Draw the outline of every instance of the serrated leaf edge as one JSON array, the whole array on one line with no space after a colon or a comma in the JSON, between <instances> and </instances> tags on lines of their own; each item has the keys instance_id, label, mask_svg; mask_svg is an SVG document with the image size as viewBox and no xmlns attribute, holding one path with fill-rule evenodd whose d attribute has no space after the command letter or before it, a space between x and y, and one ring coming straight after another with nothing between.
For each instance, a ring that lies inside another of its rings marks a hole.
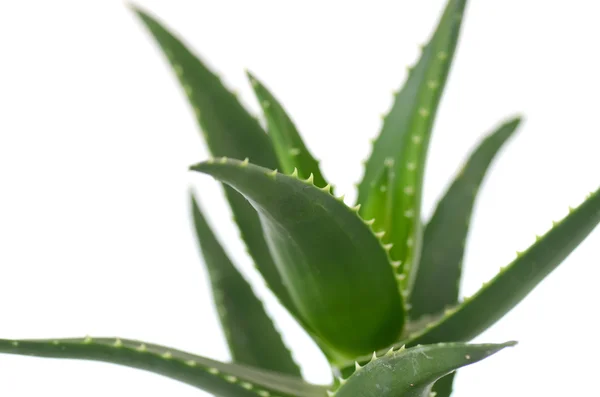
<instances>
[{"instance_id":1,"label":"serrated leaf edge","mask_svg":"<svg viewBox=\"0 0 600 397\"><path fill-rule=\"evenodd\" d=\"M402 297L402 302L405 315L408 313L408 306L407 301L408 293L401 286L401 281L403 281L405 276L396 272L396 269L400 267L401 262L393 260L390 255L390 251L394 244L383 242L385 232L373 229L374 219L365 220L359 213L360 205L352 206L347 205L344 200L344 195L339 196L335 196L332 192L330 185L320 188L314 184L314 177L312 172L307 179L300 178L296 169L290 174L281 173L276 169L265 173L265 175L276 180L277 175L281 175L293 178L305 184L309 185L333 198L344 205L344 207L354 214L361 221L365 224L373 236L379 243L380 246L385 253L388 263L392 271L396 278L399 292ZM210 164L218 163L222 164L231 163L236 163L241 168L245 168L250 162L248 158L242 161L225 157L219 157L215 158L209 158L206 162Z\"/></svg>"},{"instance_id":2,"label":"serrated leaf edge","mask_svg":"<svg viewBox=\"0 0 600 397\"><path fill-rule=\"evenodd\" d=\"M134 347L129 345L130 342L124 343L124 339L118 338L114 338L112 344L104 343L96 343L96 340L90 336L85 336L80 343L74 340L63 340L57 339L45 341L35 340L9 340L13 347L19 347L21 342L46 342L58 347L62 346L77 345L93 345L128 350L134 353L150 355L165 361L176 361L188 367L200 369L231 384L235 384L244 389L252 392L261 397L283 397L287 395L283 394L275 394L243 378L225 373L214 367L203 365L194 360L183 360L178 358L168 349L163 349L158 352L149 349L145 343L140 342ZM105 340L108 338L100 338Z\"/></svg>"}]
</instances>

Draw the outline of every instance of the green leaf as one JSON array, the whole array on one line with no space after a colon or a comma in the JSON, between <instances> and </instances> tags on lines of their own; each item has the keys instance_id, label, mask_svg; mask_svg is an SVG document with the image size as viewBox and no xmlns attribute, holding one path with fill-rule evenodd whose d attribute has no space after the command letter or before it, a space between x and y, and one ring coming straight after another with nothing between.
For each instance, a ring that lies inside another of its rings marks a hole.
<instances>
[{"instance_id":1,"label":"green leaf","mask_svg":"<svg viewBox=\"0 0 600 397\"><path fill-rule=\"evenodd\" d=\"M416 280L410 297L411 317L418 318L427 314L435 314L457 304L459 296L459 287L464 250L472 212L477 193L489 167L498 152L517 129L521 119L515 118L501 125L484 139L474 151L439 203L424 232L422 253Z\"/></svg>"},{"instance_id":2,"label":"green leaf","mask_svg":"<svg viewBox=\"0 0 600 397\"><path fill-rule=\"evenodd\" d=\"M514 346L516 342L509 342L502 344L484 344L474 345L455 343L421 346L395 351L391 350L382 357L373 356L373 360L365 366L356 370L335 393L335 397L351 397L366 396L389 397L429 397L434 382L457 369L480 361L509 346Z\"/></svg>"},{"instance_id":3,"label":"green leaf","mask_svg":"<svg viewBox=\"0 0 600 397\"><path fill-rule=\"evenodd\" d=\"M217 75L208 69L204 64L181 40L168 30L156 19L144 11L134 8L135 11L157 42L170 63L182 86L196 115L208 147L214 156L226 156L242 160L247 157L257 164L267 167L277 167L278 163L270 140L256 119L249 114L240 103L234 94L226 89Z\"/></svg>"},{"instance_id":4,"label":"green leaf","mask_svg":"<svg viewBox=\"0 0 600 397\"><path fill-rule=\"evenodd\" d=\"M301 377L301 372L264 309L262 302L256 297L251 287L232 263L206 221L196 200L191 196L192 208L195 230L209 275L213 296L221 323L233 360L238 363Z\"/></svg>"},{"instance_id":5,"label":"green leaf","mask_svg":"<svg viewBox=\"0 0 600 397\"><path fill-rule=\"evenodd\" d=\"M312 172L314 179L314 184L318 187L324 187L328 184L325 180L319 168L319 164L310 153L304 143L296 127L280 103L258 79L247 71L247 75L262 109L266 119L268 132L276 152L282 172L286 174L291 174L296 168L300 178L307 179Z\"/></svg>"},{"instance_id":6,"label":"green leaf","mask_svg":"<svg viewBox=\"0 0 600 397\"><path fill-rule=\"evenodd\" d=\"M324 387L308 384L298 378L236 364L224 363L163 346L131 340L110 338L95 338L87 337L83 339L31 340L12 340L0 339L0 353L34 356L39 357L101 361L144 370L165 376L196 387L220 397L264 397L270 394L293 397L324 397Z\"/></svg>"},{"instance_id":7,"label":"green leaf","mask_svg":"<svg viewBox=\"0 0 600 397\"><path fill-rule=\"evenodd\" d=\"M403 88L397 95L391 110L385 118L382 130L374 144L373 151L366 164L365 173L358 189L358 202L364 205L364 211L373 206L368 203L371 199L370 193L376 186L386 165L393 163L393 182L388 188L394 190L389 196L394 203L382 203L383 206L392 208L390 219L385 221L390 226L386 231L385 241L393 244L390 254L393 259L402 262L397 271L403 275L402 287L409 292L415 279L419 258L421 239L421 205L425 163L435 116L451 65L458 38L466 0L450 0L429 43L424 47L420 59L411 71ZM365 212L360 213L367 217Z\"/></svg>"},{"instance_id":8,"label":"green leaf","mask_svg":"<svg viewBox=\"0 0 600 397\"><path fill-rule=\"evenodd\" d=\"M158 21L144 11L134 8L134 10L156 40L171 65L183 88L194 111L209 149L214 156L224 156L240 159L250 158L254 163L271 168L278 168L278 162L270 140L256 119L247 112L232 93L227 90L216 75L207 68L199 58L190 51L182 41L169 31ZM232 189L225 186L225 193L249 253L269 287L289 311L295 316L296 312L278 274L264 239L262 229L257 215L249 203Z\"/></svg>"},{"instance_id":9,"label":"green leaf","mask_svg":"<svg viewBox=\"0 0 600 397\"><path fill-rule=\"evenodd\" d=\"M445 315L413 334L405 335L396 347L403 345L410 346L452 341L465 342L473 339L499 320L520 302L549 274L565 260L569 255L594 229L600 221L600 189L593 193L576 209L571 209L569 214L562 221L554 223L554 227L525 251L517 253L517 258L511 263L500 271L498 275L488 282L475 294L456 307L446 311ZM342 373L347 374L352 372L352 364L348 362L339 368ZM369 361L368 355L356 359L360 363Z\"/></svg>"},{"instance_id":10,"label":"green leaf","mask_svg":"<svg viewBox=\"0 0 600 397\"><path fill-rule=\"evenodd\" d=\"M409 344L424 344L445 341L467 341L477 336L500 319L521 301L549 274L564 261L573 250L590 234L600 221L600 190L599 189L577 208L573 210L542 237L538 237L537 241L525 251L517 253L517 258L500 272L496 277L487 283L474 295L466 300L458 307L449 311L451 314L432 324L418 334L409 336Z\"/></svg>"},{"instance_id":11,"label":"green leaf","mask_svg":"<svg viewBox=\"0 0 600 397\"><path fill-rule=\"evenodd\" d=\"M238 190L251 202L258 212L279 271L298 311L320 339L334 350L337 355L333 360L353 357L388 345L397 339L404 323L403 304L385 248L355 211L331 195L327 189L319 189L312 184L312 180L304 181L237 160L220 159L195 165L191 169L208 174Z\"/></svg>"}]
</instances>

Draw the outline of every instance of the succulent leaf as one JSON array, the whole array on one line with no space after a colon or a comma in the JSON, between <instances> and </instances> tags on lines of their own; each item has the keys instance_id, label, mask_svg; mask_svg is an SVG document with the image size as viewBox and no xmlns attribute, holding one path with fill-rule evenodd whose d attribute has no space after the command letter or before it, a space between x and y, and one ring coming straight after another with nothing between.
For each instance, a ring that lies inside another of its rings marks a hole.
<instances>
[{"instance_id":1,"label":"succulent leaf","mask_svg":"<svg viewBox=\"0 0 600 397\"><path fill-rule=\"evenodd\" d=\"M149 14L139 9L133 9L156 40L171 65L183 88L193 109L210 152L215 156L226 156L238 159L250 158L254 163L271 168L278 168L277 158L269 138L256 119L251 116L239 102L235 95L226 89L218 77L204 65L202 61L177 37ZM231 188L225 186L225 192L241 234L250 254L269 287L289 311L295 315L296 311L292 304L288 294L283 286L263 236L263 232L257 214L246 200Z\"/></svg>"},{"instance_id":2,"label":"succulent leaf","mask_svg":"<svg viewBox=\"0 0 600 397\"><path fill-rule=\"evenodd\" d=\"M164 53L187 96L190 104L194 110L206 142L213 156L225 156L242 160L248 156L254 163L262 166L276 168L278 164L275 153L269 138L256 119L241 105L236 96L225 87L217 75L207 68L198 56L193 53L178 37L167 29L156 19L147 13L139 9L134 9L141 20L148 29Z\"/></svg>"},{"instance_id":3,"label":"succulent leaf","mask_svg":"<svg viewBox=\"0 0 600 397\"><path fill-rule=\"evenodd\" d=\"M521 121L518 117L501 124L478 145L437 206L432 217L425 227L420 261L415 282L410 297L410 314L412 318L421 318L428 315L434 315L458 304L459 296L459 288L465 244L470 224L470 220L477 193L490 165L499 151L515 132ZM452 373L438 380L433 387L436 397L450 397L452 390L455 373Z\"/></svg>"},{"instance_id":4,"label":"succulent leaf","mask_svg":"<svg viewBox=\"0 0 600 397\"><path fill-rule=\"evenodd\" d=\"M247 72L248 78L254 90L256 96L262 108L267 124L267 128L268 134L271 139L281 167L280 171L285 174L291 174L296 169L300 178L305 179L313 173L314 183L317 187L323 188L328 185L320 170L318 161L312 156L303 141L295 125L280 103L265 86L265 85L249 72Z\"/></svg>"},{"instance_id":5,"label":"succulent leaf","mask_svg":"<svg viewBox=\"0 0 600 397\"><path fill-rule=\"evenodd\" d=\"M520 118L515 118L500 125L479 144L438 204L434 213L425 228L420 262L413 290L410 296L410 313L412 318L418 318L424 315L438 313L458 303L460 278L466 238L468 233L472 211L478 190L490 165L498 152L513 134L520 123Z\"/></svg>"},{"instance_id":6,"label":"succulent leaf","mask_svg":"<svg viewBox=\"0 0 600 397\"><path fill-rule=\"evenodd\" d=\"M509 342L502 344L490 344L472 345L460 343L453 343L413 347L408 349L402 348L396 351L391 351L380 357L373 356L371 361L363 367L355 371L334 394L337 397L375 396L380 397L429 397L434 382L457 369L482 360L509 346L513 346L516 342Z\"/></svg>"},{"instance_id":7,"label":"succulent leaf","mask_svg":"<svg viewBox=\"0 0 600 397\"><path fill-rule=\"evenodd\" d=\"M311 180L303 181L293 176L287 176L268 169L236 160L221 159L192 166L192 170L203 172L235 188L249 200L259 213L268 242L283 280L300 314L320 339L334 350L337 355L334 359L351 358L388 345L398 338L404 322L403 304L385 248L357 213L326 191L314 186Z\"/></svg>"},{"instance_id":8,"label":"succulent leaf","mask_svg":"<svg viewBox=\"0 0 600 397\"><path fill-rule=\"evenodd\" d=\"M476 293L454 308L447 310L445 315L413 334L407 335L398 343L393 345L397 347L402 345L411 346L443 342L466 342L479 335L505 315L522 300L576 248L595 228L600 221L600 188L586 198L581 205L574 209L560 222L556 222L552 228L525 251L519 253L514 261L500 271L498 275L488 282ZM353 370L353 364L348 362L339 367L342 374L350 374ZM365 355L356 360L360 363L369 362L370 356Z\"/></svg>"},{"instance_id":9,"label":"succulent leaf","mask_svg":"<svg viewBox=\"0 0 600 397\"><path fill-rule=\"evenodd\" d=\"M411 71L403 88L397 95L391 110L385 118L382 130L374 144L373 151L366 164L365 173L358 190L358 203L369 209L370 193L378 181L387 163L394 162L394 179L390 187L394 192L389 195L393 200L392 204L381 203L392 208L390 227L386 232L386 241L394 244L390 254L393 259L403 264L396 270L404 275L402 285L405 290L410 291L415 278L418 264L422 231L421 220L421 200L426 158L435 116L451 65L458 38L466 0L450 0L429 43L423 49L421 58Z\"/></svg>"},{"instance_id":10,"label":"succulent leaf","mask_svg":"<svg viewBox=\"0 0 600 397\"><path fill-rule=\"evenodd\" d=\"M500 271L498 275L488 282L474 295L463 302L449 314L416 335L409 336L408 344L423 344L444 341L467 341L477 336L505 315L523 299L549 274L565 260L568 256L594 229L600 221L600 188L543 236L523 252L518 254L516 259Z\"/></svg>"},{"instance_id":11,"label":"succulent leaf","mask_svg":"<svg viewBox=\"0 0 600 397\"><path fill-rule=\"evenodd\" d=\"M0 339L0 353L34 356L39 357L101 361L153 372L196 387L222 397L262 397L272 395L292 397L325 397L324 387L307 384L299 378L237 364L225 363L158 345L125 339L85 337L77 339L73 338L50 340L12 340Z\"/></svg>"},{"instance_id":12,"label":"succulent leaf","mask_svg":"<svg viewBox=\"0 0 600 397\"><path fill-rule=\"evenodd\" d=\"M301 377L301 373L299 368L264 309L262 302L256 297L251 287L231 261L212 231L193 196L191 196L192 212L196 234L204 259L207 268L214 300L224 333L234 362L273 371Z\"/></svg>"}]
</instances>

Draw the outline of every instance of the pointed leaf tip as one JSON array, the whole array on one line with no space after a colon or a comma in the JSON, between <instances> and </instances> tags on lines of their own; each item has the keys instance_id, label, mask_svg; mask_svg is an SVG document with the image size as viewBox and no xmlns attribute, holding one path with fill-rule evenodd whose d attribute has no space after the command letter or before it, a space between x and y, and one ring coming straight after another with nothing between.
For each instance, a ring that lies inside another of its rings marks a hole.
<instances>
[{"instance_id":1,"label":"pointed leaf tip","mask_svg":"<svg viewBox=\"0 0 600 397\"><path fill-rule=\"evenodd\" d=\"M72 338L68 339L44 340L12 340L0 339L0 353L51 358L73 359L106 362L152 372L193 386L213 394L225 397L256 397L257 391L259 396L322 397L325 393L325 388L308 384L296 377L280 375L274 372L261 370L253 367L220 362L167 347L133 340L108 338Z\"/></svg>"},{"instance_id":2,"label":"pointed leaf tip","mask_svg":"<svg viewBox=\"0 0 600 397\"><path fill-rule=\"evenodd\" d=\"M420 260L414 285L411 296L411 316L415 318L440 313L446 306L457 304L459 293L458 288L462 272L462 264L465 248L464 242L467 238L472 213L477 195L473 194L483 182L489 168L499 152L514 134L520 122L520 118L513 118L499 125L483 139L476 149L472 152L461 172L457 174L454 180L438 204L430 220L425 227Z\"/></svg>"},{"instance_id":3,"label":"pointed leaf tip","mask_svg":"<svg viewBox=\"0 0 600 397\"><path fill-rule=\"evenodd\" d=\"M325 187L327 183L320 170L319 164L309 151L302 139L294 123L281 104L259 79L249 72L247 74L259 103L260 103L267 123L268 135L274 147L283 174L290 174L295 168L300 178L306 178L310 173L314 173L315 185L319 187Z\"/></svg>"},{"instance_id":4,"label":"pointed leaf tip","mask_svg":"<svg viewBox=\"0 0 600 397\"><path fill-rule=\"evenodd\" d=\"M336 396L343 397L370 396L377 389L376 397L387 397L410 396L419 397L428 395L432 386L437 380L459 368L478 362L509 346L514 346L514 341L503 344L486 344L474 345L459 343L419 346L404 350L401 355L395 352L383 356L366 364L361 371L356 370L336 392Z\"/></svg>"},{"instance_id":5,"label":"pointed leaf tip","mask_svg":"<svg viewBox=\"0 0 600 397\"><path fill-rule=\"evenodd\" d=\"M342 359L368 353L393 343L403 326L403 304L387 255L380 242L371 231L353 211L334 197L318 188L287 175L278 174L276 179L265 177L269 170L250 164L243 168L238 167L235 159L223 164L213 164L203 163L193 166L193 170L205 173L231 186L245 196L258 212L265 231L265 235L280 274L301 316L310 326L319 339L329 346Z\"/></svg>"}]
</instances>

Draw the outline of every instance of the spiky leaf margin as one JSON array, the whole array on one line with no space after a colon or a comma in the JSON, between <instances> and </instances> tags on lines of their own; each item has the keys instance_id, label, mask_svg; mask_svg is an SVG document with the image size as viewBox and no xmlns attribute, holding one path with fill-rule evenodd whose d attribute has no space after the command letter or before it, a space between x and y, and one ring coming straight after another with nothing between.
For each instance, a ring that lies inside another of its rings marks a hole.
<instances>
[{"instance_id":1,"label":"spiky leaf margin","mask_svg":"<svg viewBox=\"0 0 600 397\"><path fill-rule=\"evenodd\" d=\"M258 212L277 266L296 306L304 319L319 337L342 357L352 357L387 345L397 338L404 321L404 307L387 254L387 249L353 209L349 208L338 198L331 195L329 189L320 189L314 186L310 177L308 181L299 180L296 174L289 176L248 163L223 158L195 165L190 169L208 174L222 182L229 184L240 192L251 202Z\"/></svg>"},{"instance_id":2,"label":"spiky leaf margin","mask_svg":"<svg viewBox=\"0 0 600 397\"><path fill-rule=\"evenodd\" d=\"M324 387L308 384L297 378L241 365L224 363L163 346L133 340L113 338L86 338L42 340L12 340L0 339L0 353L52 358L73 359L107 362L148 371L168 377L222 397L267 397L271 396L290 397L324 397L325 391Z\"/></svg>"}]
</instances>

